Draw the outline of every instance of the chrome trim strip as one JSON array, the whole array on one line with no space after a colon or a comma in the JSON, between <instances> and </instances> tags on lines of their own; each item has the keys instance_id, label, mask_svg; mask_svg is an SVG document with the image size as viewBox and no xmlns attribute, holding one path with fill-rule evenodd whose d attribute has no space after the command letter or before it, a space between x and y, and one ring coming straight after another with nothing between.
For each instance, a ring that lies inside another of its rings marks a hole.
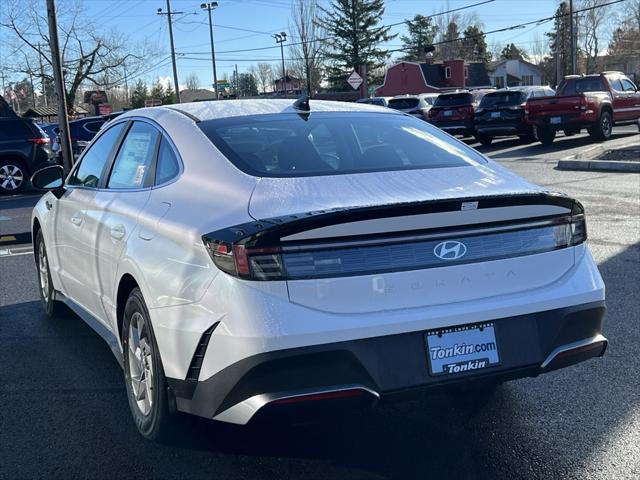
<instances>
[{"instance_id":1,"label":"chrome trim strip","mask_svg":"<svg viewBox=\"0 0 640 480\"><path fill-rule=\"evenodd\" d=\"M335 386L324 388L315 388L293 392L281 392L260 394L249 398L232 406L213 417L214 420L241 425L246 425L257 412L266 405L277 400L292 398L309 395L337 392L349 390L361 390L372 395L377 401L381 396L375 391L362 385L356 384L352 385Z\"/></svg>"},{"instance_id":2,"label":"chrome trim strip","mask_svg":"<svg viewBox=\"0 0 640 480\"><path fill-rule=\"evenodd\" d=\"M308 244L297 246L283 244L282 249L283 252L297 252L311 250L317 250L347 247L353 247L383 245L411 242L426 240L433 240L443 238L462 237L530 229L534 228L558 225L571 223L572 216L564 215L548 220L517 224L498 227L481 228L473 229L458 229L436 234L415 235L387 238L381 238L370 240L360 240L337 242Z\"/></svg>"},{"instance_id":3,"label":"chrome trim strip","mask_svg":"<svg viewBox=\"0 0 640 480\"><path fill-rule=\"evenodd\" d=\"M558 347L550 353L542 364L540 368L544 369L549 366L554 359L560 354L569 351L579 348L584 347L601 342L608 343L608 340L602 334L598 334L592 337L567 344Z\"/></svg>"}]
</instances>

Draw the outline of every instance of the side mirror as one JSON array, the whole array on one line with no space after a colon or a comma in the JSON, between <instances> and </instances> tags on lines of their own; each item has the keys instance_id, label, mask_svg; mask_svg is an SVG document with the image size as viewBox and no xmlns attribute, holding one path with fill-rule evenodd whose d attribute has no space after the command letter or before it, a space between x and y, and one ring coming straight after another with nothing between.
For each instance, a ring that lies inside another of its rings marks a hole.
<instances>
[{"instance_id":1,"label":"side mirror","mask_svg":"<svg viewBox=\"0 0 640 480\"><path fill-rule=\"evenodd\" d=\"M31 178L32 186L37 189L44 190L54 190L63 186L64 180L64 172L62 167L58 165L53 165L41 169L35 172Z\"/></svg>"}]
</instances>

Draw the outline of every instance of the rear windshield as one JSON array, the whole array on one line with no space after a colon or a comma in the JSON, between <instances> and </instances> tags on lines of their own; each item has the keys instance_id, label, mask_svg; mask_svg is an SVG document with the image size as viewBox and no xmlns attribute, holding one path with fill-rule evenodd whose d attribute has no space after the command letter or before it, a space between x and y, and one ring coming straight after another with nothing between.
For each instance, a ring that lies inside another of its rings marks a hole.
<instances>
[{"instance_id":1,"label":"rear windshield","mask_svg":"<svg viewBox=\"0 0 640 480\"><path fill-rule=\"evenodd\" d=\"M509 106L518 105L527 99L527 92L521 91L500 91L502 92L487 93L482 99L479 106L485 108L490 108L498 106Z\"/></svg>"},{"instance_id":2,"label":"rear windshield","mask_svg":"<svg viewBox=\"0 0 640 480\"><path fill-rule=\"evenodd\" d=\"M398 99L391 99L388 104L389 107L393 109L409 109L417 107L419 104L419 99L415 98L402 98Z\"/></svg>"},{"instance_id":3,"label":"rear windshield","mask_svg":"<svg viewBox=\"0 0 640 480\"><path fill-rule=\"evenodd\" d=\"M215 146L239 169L254 176L284 177L325 175L382 171L466 166L486 163L483 157L472 149L457 141L423 121L407 116L391 114L316 112L306 117L293 113L259 115L204 121L197 124Z\"/></svg>"},{"instance_id":4,"label":"rear windshield","mask_svg":"<svg viewBox=\"0 0 640 480\"><path fill-rule=\"evenodd\" d=\"M608 91L607 90L601 77L585 77L576 79L563 80L557 91L556 95L574 95L586 92Z\"/></svg>"},{"instance_id":5,"label":"rear windshield","mask_svg":"<svg viewBox=\"0 0 640 480\"><path fill-rule=\"evenodd\" d=\"M461 93L457 94L442 94L438 96L433 106L440 107L445 107L456 106L469 105L473 103L473 96L469 93Z\"/></svg>"}]
</instances>

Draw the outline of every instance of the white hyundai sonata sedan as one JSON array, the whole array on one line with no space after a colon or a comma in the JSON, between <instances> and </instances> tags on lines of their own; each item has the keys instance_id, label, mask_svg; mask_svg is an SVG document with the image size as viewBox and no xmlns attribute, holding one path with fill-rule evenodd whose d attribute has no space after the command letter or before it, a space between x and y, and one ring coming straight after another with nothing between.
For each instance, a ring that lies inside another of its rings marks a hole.
<instances>
[{"instance_id":1,"label":"white hyundai sonata sedan","mask_svg":"<svg viewBox=\"0 0 640 480\"><path fill-rule=\"evenodd\" d=\"M451 387L474 401L480 387L549 371L604 354L608 342L601 333L604 310L604 285L586 243L585 213L580 202L531 184L431 125L407 115L372 105L302 100L256 100L195 103L130 111L114 120L98 134L64 181L60 167L49 167L33 175L34 186L49 190L36 205L31 220L42 301L47 314L52 315L57 302L64 302L104 338L123 367L131 412L141 434L151 439L166 435L176 410L230 423L245 424L256 416L328 407L333 411Z\"/></svg>"}]
</instances>

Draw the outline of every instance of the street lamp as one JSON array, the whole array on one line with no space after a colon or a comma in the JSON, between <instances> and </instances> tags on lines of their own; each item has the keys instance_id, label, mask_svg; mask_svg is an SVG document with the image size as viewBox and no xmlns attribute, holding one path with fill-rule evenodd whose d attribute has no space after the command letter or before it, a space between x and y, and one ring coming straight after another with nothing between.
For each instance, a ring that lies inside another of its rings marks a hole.
<instances>
[{"instance_id":1,"label":"street lamp","mask_svg":"<svg viewBox=\"0 0 640 480\"><path fill-rule=\"evenodd\" d=\"M215 57L214 38L212 18L212 10L218 7L218 2L213 2L203 3L200 5L201 9L208 11L209 24L210 34L211 52L212 56L213 80L216 100L219 98Z\"/></svg>"},{"instance_id":2,"label":"street lamp","mask_svg":"<svg viewBox=\"0 0 640 480\"><path fill-rule=\"evenodd\" d=\"M283 48L283 44L286 40L286 32L281 32L271 36L275 39L277 44L280 44L281 51L282 65L282 71L284 87L284 96L286 96L287 90L286 74L285 69L284 57Z\"/></svg>"}]
</instances>

